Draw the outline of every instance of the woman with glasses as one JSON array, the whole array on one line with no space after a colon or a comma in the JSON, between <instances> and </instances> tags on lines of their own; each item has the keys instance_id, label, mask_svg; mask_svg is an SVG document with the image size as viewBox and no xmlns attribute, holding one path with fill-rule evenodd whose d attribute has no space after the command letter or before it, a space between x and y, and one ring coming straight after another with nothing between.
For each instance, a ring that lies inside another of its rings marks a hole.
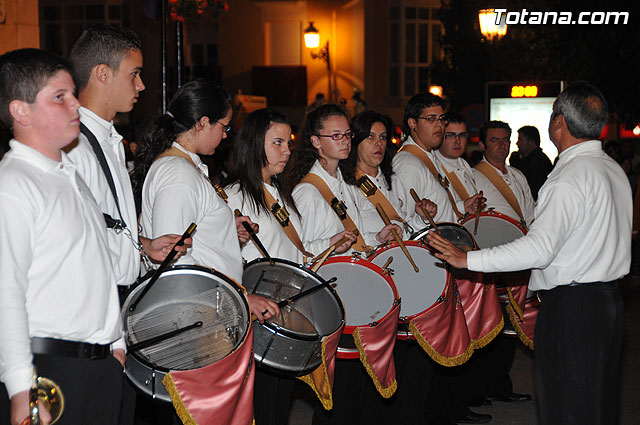
<instances>
[{"instance_id":1,"label":"woman with glasses","mask_svg":"<svg viewBox=\"0 0 640 425\"><path fill-rule=\"evenodd\" d=\"M429 214L433 216L437 213L437 206L425 198L421 202L419 207L412 198L406 199L406 191L399 180L395 178L391 165L393 154L393 148L389 142L393 129L391 118L372 111L365 111L355 116L351 123L351 128L355 136L352 142L351 152L347 159L340 162L340 169L346 183L350 185L355 202L363 223L364 231L373 231L382 228L384 224L377 211L374 204L367 199L359 186L364 176L376 187L389 202L401 220L395 222L403 227L405 239L409 237L411 228L416 231L425 227L427 220L423 213L422 208L426 209Z\"/></svg>"},{"instance_id":2,"label":"woman with glasses","mask_svg":"<svg viewBox=\"0 0 640 425\"><path fill-rule=\"evenodd\" d=\"M247 221L258 230L248 217L235 219L232 211L218 194L208 179L208 168L197 155L212 155L222 139L226 138L232 116L231 97L224 89L206 80L196 80L183 85L176 93L165 114L155 120L145 134L144 142L136 159L133 178L134 192L141 207L141 218L142 234L148 237L165 234L169 228L173 234L182 234L193 221L197 226L192 245L185 255L178 260L178 264L196 264L213 268L241 284L243 270L240 244L247 242L249 236L240 221ZM278 305L262 297L248 295L251 311L261 321L279 314Z\"/></svg>"},{"instance_id":3,"label":"woman with glasses","mask_svg":"<svg viewBox=\"0 0 640 425\"><path fill-rule=\"evenodd\" d=\"M335 253L345 253L355 243L354 249L364 251L371 245L376 245L392 239L389 225L376 232L360 233L357 237L352 231L361 227L361 220L354 201L338 167L340 161L348 158L351 148L351 141L353 137L346 114L340 107L334 104L327 104L319 107L307 115L301 139L301 144L297 147L293 164L287 171L287 188L292 191L292 196L301 215L303 243L313 252L317 254L343 237L348 237L349 241L336 249ZM351 228L346 230L340 216L349 218L353 224ZM330 190L328 198L320 191L325 187Z\"/></svg>"}]
</instances>

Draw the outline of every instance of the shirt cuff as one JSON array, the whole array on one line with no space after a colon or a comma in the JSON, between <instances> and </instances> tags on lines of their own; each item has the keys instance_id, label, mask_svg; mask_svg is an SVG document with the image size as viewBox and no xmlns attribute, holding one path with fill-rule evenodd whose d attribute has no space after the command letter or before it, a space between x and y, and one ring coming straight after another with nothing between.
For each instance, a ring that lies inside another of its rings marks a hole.
<instances>
[{"instance_id":1,"label":"shirt cuff","mask_svg":"<svg viewBox=\"0 0 640 425\"><path fill-rule=\"evenodd\" d=\"M467 269L471 271L482 271L482 255L480 251L470 251L466 253L467 257Z\"/></svg>"},{"instance_id":2,"label":"shirt cuff","mask_svg":"<svg viewBox=\"0 0 640 425\"><path fill-rule=\"evenodd\" d=\"M33 369L31 365L27 367L21 367L9 373L5 374L3 380L6 387L9 398L13 397L15 395L20 392L28 390L32 387L31 386L33 375Z\"/></svg>"},{"instance_id":3,"label":"shirt cuff","mask_svg":"<svg viewBox=\"0 0 640 425\"><path fill-rule=\"evenodd\" d=\"M116 350L117 349L123 349L125 353L127 353L127 349L124 337L121 337L121 338L114 342L111 347L112 351Z\"/></svg>"}]
</instances>

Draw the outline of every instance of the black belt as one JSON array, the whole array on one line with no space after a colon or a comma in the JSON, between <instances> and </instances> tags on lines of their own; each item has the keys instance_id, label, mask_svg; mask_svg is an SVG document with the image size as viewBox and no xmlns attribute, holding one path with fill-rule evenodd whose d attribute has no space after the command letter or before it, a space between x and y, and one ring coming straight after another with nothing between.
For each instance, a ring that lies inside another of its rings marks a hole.
<instances>
[{"instance_id":1,"label":"black belt","mask_svg":"<svg viewBox=\"0 0 640 425\"><path fill-rule=\"evenodd\" d=\"M31 339L31 350L33 354L62 356L83 359L99 360L104 359L111 354L111 350L110 345L93 344L89 343L50 338L45 338L35 337Z\"/></svg>"}]
</instances>

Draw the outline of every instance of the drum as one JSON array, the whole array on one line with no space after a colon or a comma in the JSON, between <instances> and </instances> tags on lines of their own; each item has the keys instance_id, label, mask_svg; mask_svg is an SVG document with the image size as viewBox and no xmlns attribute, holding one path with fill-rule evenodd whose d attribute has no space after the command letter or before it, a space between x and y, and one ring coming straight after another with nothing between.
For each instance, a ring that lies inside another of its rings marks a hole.
<instances>
[{"instance_id":1,"label":"drum","mask_svg":"<svg viewBox=\"0 0 640 425\"><path fill-rule=\"evenodd\" d=\"M338 256L329 258L318 270L318 274L327 280L335 278L335 288L345 308L345 326L337 353L338 358L349 359L356 359L360 356L353 340L352 334L357 327L372 325L385 319L399 300L395 285L391 277L378 266L357 256Z\"/></svg>"},{"instance_id":2,"label":"drum","mask_svg":"<svg viewBox=\"0 0 640 425\"><path fill-rule=\"evenodd\" d=\"M244 340L250 325L249 307L241 287L221 273L204 267L179 265L169 269L162 273L158 279L140 301L135 310L130 313L129 308L149 281L144 282L131 291L124 303L122 310L122 317L126 332L127 345L155 342L145 348L130 349L125 368L126 376L141 392L164 401L172 402L161 380L170 371L199 369L219 361L234 351Z\"/></svg>"},{"instance_id":3,"label":"drum","mask_svg":"<svg viewBox=\"0 0 640 425\"><path fill-rule=\"evenodd\" d=\"M428 247L421 241L405 241L405 246L420 269L417 274L400 247L396 242L383 245L368 259L373 263L383 268L391 257L391 263L387 266L391 273L399 295L402 301L400 313L401 321L398 332L398 339L406 339L412 337L407 326L409 320L427 312L436 304L443 299L450 279L449 273L443 262L436 258Z\"/></svg>"},{"instance_id":4,"label":"drum","mask_svg":"<svg viewBox=\"0 0 640 425\"><path fill-rule=\"evenodd\" d=\"M475 240L468 229L456 223L449 223L445 222L437 224L442 236L463 251L470 251L477 247ZM410 240L421 240L429 232L434 228L430 224L419 231L414 233L410 236Z\"/></svg>"},{"instance_id":5,"label":"drum","mask_svg":"<svg viewBox=\"0 0 640 425\"><path fill-rule=\"evenodd\" d=\"M270 370L301 376L315 370L322 362L322 344L323 338L332 334L344 325L344 309L337 294L319 275L300 265L283 259L257 259L246 265L243 274L243 281L248 293L261 295L277 302L281 301L310 288L320 285L326 286L282 308L280 316L267 320L262 324L254 323L254 356L258 365Z\"/></svg>"},{"instance_id":6,"label":"drum","mask_svg":"<svg viewBox=\"0 0 640 425\"><path fill-rule=\"evenodd\" d=\"M526 230L521 223L506 215L493 211L480 212L480 218L478 224L477 233L473 236L479 248L482 249L489 248L507 243L519 238L526 234ZM472 235L475 227L475 215L470 215L461 223Z\"/></svg>"}]
</instances>

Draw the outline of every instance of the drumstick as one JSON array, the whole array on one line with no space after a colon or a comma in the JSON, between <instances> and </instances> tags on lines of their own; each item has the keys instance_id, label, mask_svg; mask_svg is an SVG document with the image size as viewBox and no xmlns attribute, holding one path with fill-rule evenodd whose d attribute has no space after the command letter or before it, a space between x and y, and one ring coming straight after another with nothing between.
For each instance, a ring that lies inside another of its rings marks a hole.
<instances>
[{"instance_id":1,"label":"drumstick","mask_svg":"<svg viewBox=\"0 0 640 425\"><path fill-rule=\"evenodd\" d=\"M396 230L392 227L391 232L395 240L400 246L405 255L409 261L412 265L416 273L418 273L419 269L412 258L400 236ZM377 202L376 207L377 211L380 216L385 224L386 225L391 224L390 220L380 204Z\"/></svg>"},{"instance_id":2,"label":"drumstick","mask_svg":"<svg viewBox=\"0 0 640 425\"><path fill-rule=\"evenodd\" d=\"M127 350L130 352L135 351L149 347L160 343L192 329L202 327L203 323L202 321L197 321L192 324L154 337L138 342L127 347Z\"/></svg>"},{"instance_id":3,"label":"drumstick","mask_svg":"<svg viewBox=\"0 0 640 425\"><path fill-rule=\"evenodd\" d=\"M343 244L349 241L349 237L345 236L335 243L333 244L320 254L311 260L312 263L316 263L318 260L320 265L324 262L329 255L338 247ZM356 228L352 233L357 237L359 232ZM315 270L312 269L312 271L317 271L317 269ZM315 264L314 267L315 269Z\"/></svg>"},{"instance_id":4,"label":"drumstick","mask_svg":"<svg viewBox=\"0 0 640 425\"><path fill-rule=\"evenodd\" d=\"M393 260L393 256L389 256L389 257L382 268L384 270L386 270L390 264L391 264Z\"/></svg>"},{"instance_id":5,"label":"drumstick","mask_svg":"<svg viewBox=\"0 0 640 425\"><path fill-rule=\"evenodd\" d=\"M281 308L299 299L309 295L321 289L326 287L337 279L334 277L326 282L326 284L320 284L308 289L301 292L288 298L278 302L277 304L279 308Z\"/></svg>"},{"instance_id":6,"label":"drumstick","mask_svg":"<svg viewBox=\"0 0 640 425\"><path fill-rule=\"evenodd\" d=\"M474 226L474 230L473 234L476 235L477 235L477 231L479 222L481 207L481 203L479 199L478 201ZM483 191L480 191L479 193L480 194L482 199Z\"/></svg>"},{"instance_id":7,"label":"drumstick","mask_svg":"<svg viewBox=\"0 0 640 425\"><path fill-rule=\"evenodd\" d=\"M197 227L195 223L191 223L187 229L181 237L176 243L168 255L155 272L148 283L143 289L140 294L134 302L129 306L129 311L134 311L144 295L148 292L151 287L165 270L177 254L177 250L175 248L184 244L184 241L190 237L193 233Z\"/></svg>"},{"instance_id":8,"label":"drumstick","mask_svg":"<svg viewBox=\"0 0 640 425\"><path fill-rule=\"evenodd\" d=\"M267 259L273 264L273 261L266 249L254 231L249 224L245 221L243 221L242 224L245 229L249 234L251 239L256 247L260 252L263 257ZM234 209L234 213L237 218L243 216L239 209Z\"/></svg>"},{"instance_id":9,"label":"drumstick","mask_svg":"<svg viewBox=\"0 0 640 425\"><path fill-rule=\"evenodd\" d=\"M440 230L435 222L427 210L422 207L420 198L419 197L413 188L410 188L410 193L414 200L427 218L434 230L439 234L441 233Z\"/></svg>"}]
</instances>

